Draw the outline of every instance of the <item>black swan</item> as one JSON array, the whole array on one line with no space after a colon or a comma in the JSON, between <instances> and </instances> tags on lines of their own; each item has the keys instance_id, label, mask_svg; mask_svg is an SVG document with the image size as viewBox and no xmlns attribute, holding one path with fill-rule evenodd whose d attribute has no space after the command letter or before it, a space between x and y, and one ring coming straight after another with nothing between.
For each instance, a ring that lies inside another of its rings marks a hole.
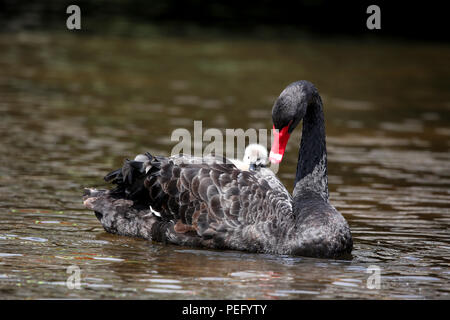
<instances>
[{"instance_id":1,"label":"black swan","mask_svg":"<svg viewBox=\"0 0 450 320\"><path fill-rule=\"evenodd\" d=\"M116 185L112 190L85 189L84 205L94 212L106 231L111 233L182 245L221 249L229 249L265 253L330 258L336 258L350 254L353 246L352 237L347 221L328 201L327 159L322 101L315 86L307 81L297 81L286 87L274 104L272 114L274 129L278 130L270 155L271 161L281 162L290 134L303 118L303 127L293 196L274 175L264 175L257 171L241 171L233 164L217 157L204 158L200 159L181 155L169 157L161 157L145 154L132 161L127 160L122 168L109 173L104 179Z\"/></svg>"}]
</instances>

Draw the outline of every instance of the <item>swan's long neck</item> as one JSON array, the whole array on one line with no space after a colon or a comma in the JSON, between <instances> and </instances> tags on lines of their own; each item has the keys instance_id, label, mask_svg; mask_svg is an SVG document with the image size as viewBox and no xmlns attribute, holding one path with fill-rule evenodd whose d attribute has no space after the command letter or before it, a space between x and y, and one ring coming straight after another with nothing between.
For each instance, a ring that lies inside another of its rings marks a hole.
<instances>
[{"instance_id":1,"label":"swan's long neck","mask_svg":"<svg viewBox=\"0 0 450 320\"><path fill-rule=\"evenodd\" d=\"M328 189L327 162L327 155L325 137L325 126L323 108L321 99L318 94L308 106L303 121L302 135L299 152L296 176L293 195L299 197L306 192L313 192L318 194L327 202L329 194Z\"/></svg>"}]
</instances>

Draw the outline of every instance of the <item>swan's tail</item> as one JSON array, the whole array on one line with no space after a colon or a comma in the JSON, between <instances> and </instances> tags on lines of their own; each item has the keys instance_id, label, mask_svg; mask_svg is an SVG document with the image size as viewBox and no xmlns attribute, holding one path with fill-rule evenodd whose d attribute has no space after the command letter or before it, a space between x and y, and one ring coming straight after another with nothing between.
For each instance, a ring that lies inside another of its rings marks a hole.
<instances>
[{"instance_id":1,"label":"swan's tail","mask_svg":"<svg viewBox=\"0 0 450 320\"><path fill-rule=\"evenodd\" d=\"M148 154L137 156L135 160L126 160L122 168L113 171L109 173L104 177L105 181L115 184L116 188L109 190L85 189L83 197L85 207L95 212L96 217L100 221L107 232L124 235L141 237L151 239L151 230L152 226L157 219L149 207L149 199L148 190L145 189L144 182L145 178L155 170L157 171L158 161L152 161L156 158Z\"/></svg>"},{"instance_id":2,"label":"swan's tail","mask_svg":"<svg viewBox=\"0 0 450 320\"><path fill-rule=\"evenodd\" d=\"M134 201L116 197L107 190L85 189L83 200L85 207L95 212L96 217L101 223L107 232L126 236L139 237L147 239L152 239L152 226L158 221L157 217L150 212L148 208L145 209L134 206Z\"/></svg>"},{"instance_id":3,"label":"swan's tail","mask_svg":"<svg viewBox=\"0 0 450 320\"><path fill-rule=\"evenodd\" d=\"M144 186L144 181L147 176L159 168L160 164L151 154L147 153L144 155L140 155L136 156L135 160L129 160L127 159L122 167L107 174L104 178L105 181L116 185L116 187L110 191L110 194L118 198L132 199L135 203L148 202L148 193Z\"/></svg>"}]
</instances>

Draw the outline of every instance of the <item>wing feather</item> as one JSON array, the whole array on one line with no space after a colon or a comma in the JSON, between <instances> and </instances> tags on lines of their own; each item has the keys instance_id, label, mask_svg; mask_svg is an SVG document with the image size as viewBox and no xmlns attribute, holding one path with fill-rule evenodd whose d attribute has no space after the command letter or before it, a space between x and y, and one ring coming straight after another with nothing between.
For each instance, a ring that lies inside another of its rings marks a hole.
<instances>
[{"instance_id":1,"label":"wing feather","mask_svg":"<svg viewBox=\"0 0 450 320\"><path fill-rule=\"evenodd\" d=\"M199 244L211 247L226 247L239 249L248 240L256 242L252 245L256 251L260 246L258 242L267 240L260 237L269 237L273 231L277 227L274 210L292 211L291 197L279 180L274 177L268 180L257 173L239 170L231 163L222 163L216 158L201 162L197 159L184 156L166 158L147 155L148 161L126 161L122 170L116 170L105 177L106 180L117 185L117 193L122 192L131 200L135 201L138 195L140 203L155 210L161 215L156 218L161 222L155 224L155 228L165 228L165 230L154 230L155 238L160 238L163 233L168 241L181 244Z\"/></svg>"}]
</instances>

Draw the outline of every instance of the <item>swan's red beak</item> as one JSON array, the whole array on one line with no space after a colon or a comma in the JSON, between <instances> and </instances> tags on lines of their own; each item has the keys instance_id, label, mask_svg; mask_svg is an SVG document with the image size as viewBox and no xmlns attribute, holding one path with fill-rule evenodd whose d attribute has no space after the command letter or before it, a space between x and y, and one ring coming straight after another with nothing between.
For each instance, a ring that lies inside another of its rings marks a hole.
<instances>
[{"instance_id":1,"label":"swan's red beak","mask_svg":"<svg viewBox=\"0 0 450 320\"><path fill-rule=\"evenodd\" d=\"M273 163L280 163L282 160L290 135L288 131L289 127L290 123L288 125L280 130L275 129L275 126L273 126L273 131L274 139L272 145L271 151L269 155L269 160Z\"/></svg>"}]
</instances>

